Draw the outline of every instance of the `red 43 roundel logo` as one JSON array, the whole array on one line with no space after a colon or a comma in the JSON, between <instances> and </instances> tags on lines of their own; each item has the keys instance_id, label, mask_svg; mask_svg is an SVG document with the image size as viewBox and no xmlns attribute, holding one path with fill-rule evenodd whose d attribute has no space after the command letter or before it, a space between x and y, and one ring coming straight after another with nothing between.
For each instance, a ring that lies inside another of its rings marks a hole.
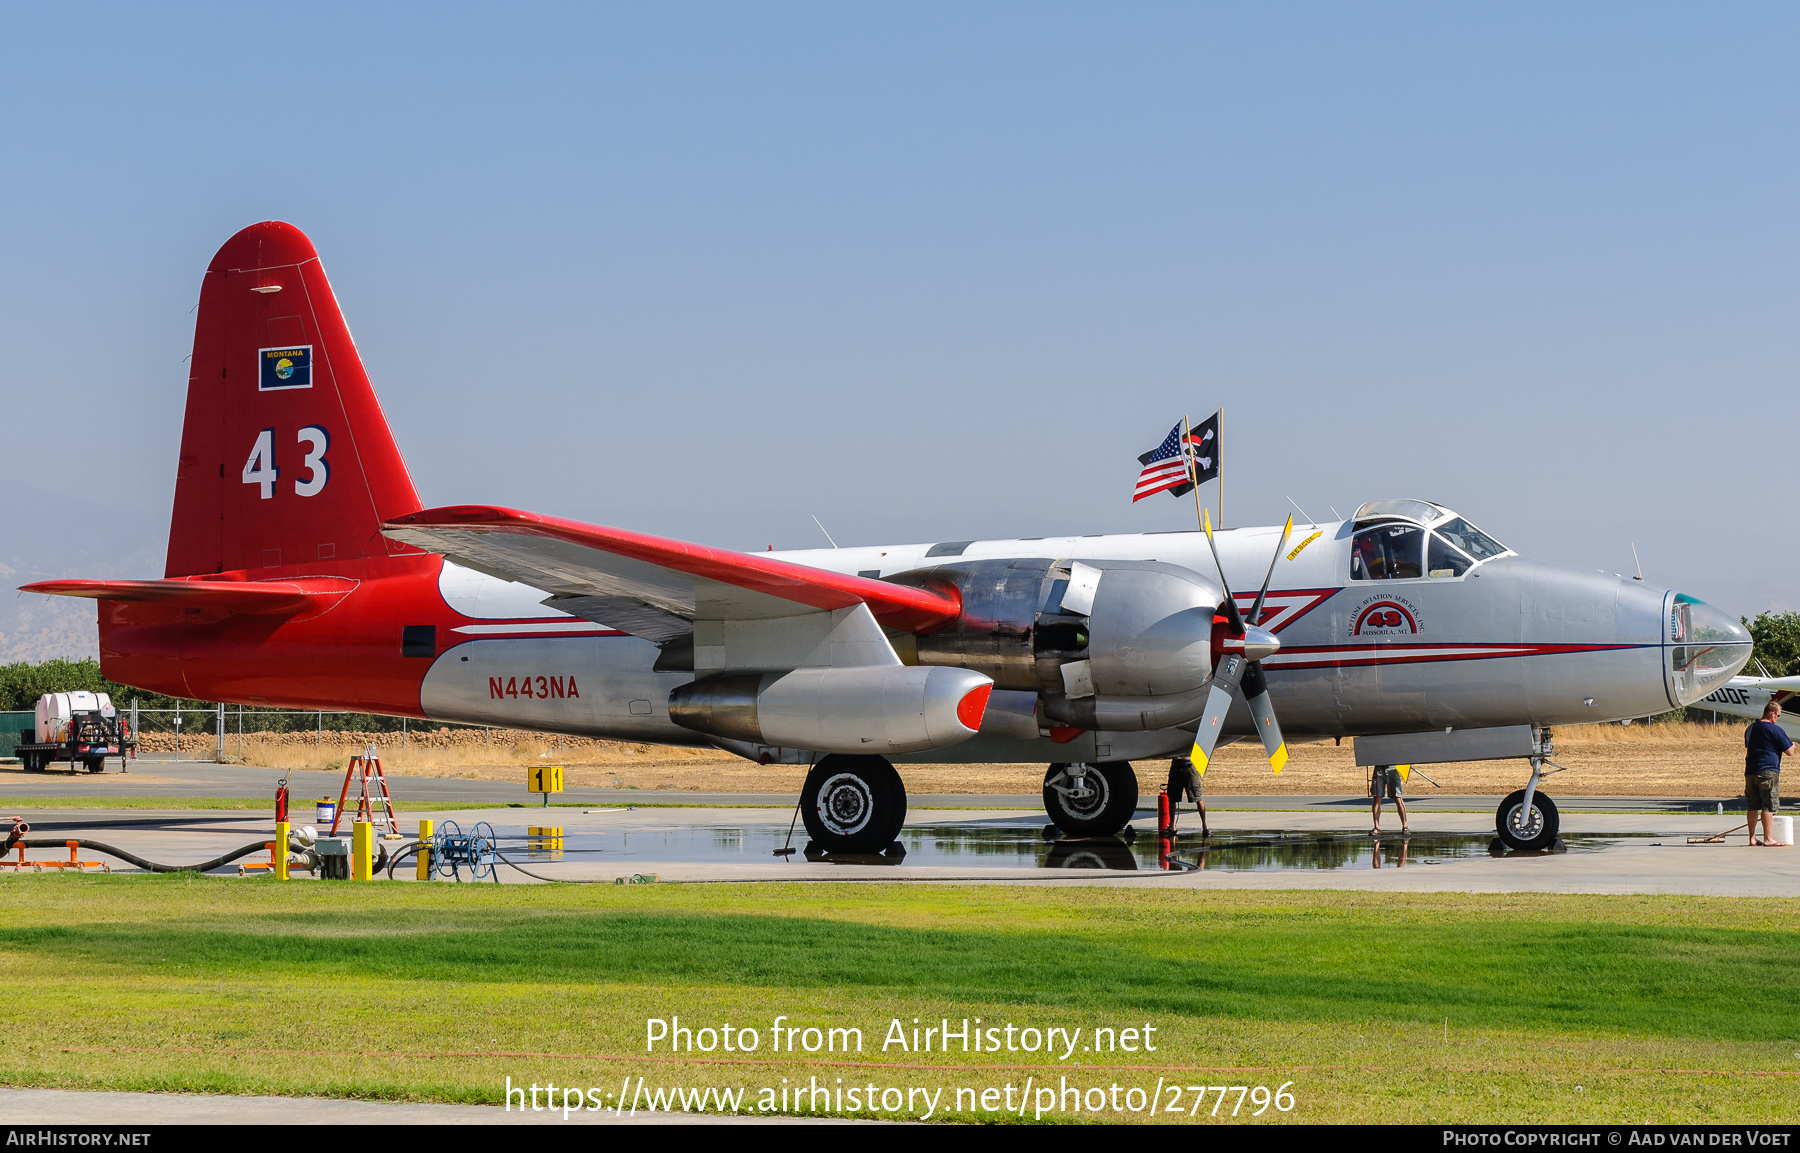
<instances>
[{"instance_id":1,"label":"red 43 roundel logo","mask_svg":"<svg viewBox=\"0 0 1800 1153\"><path fill-rule=\"evenodd\" d=\"M1350 636L1413 635L1423 631L1421 617L1416 607L1403 597L1380 594L1367 599L1355 609L1351 616Z\"/></svg>"}]
</instances>

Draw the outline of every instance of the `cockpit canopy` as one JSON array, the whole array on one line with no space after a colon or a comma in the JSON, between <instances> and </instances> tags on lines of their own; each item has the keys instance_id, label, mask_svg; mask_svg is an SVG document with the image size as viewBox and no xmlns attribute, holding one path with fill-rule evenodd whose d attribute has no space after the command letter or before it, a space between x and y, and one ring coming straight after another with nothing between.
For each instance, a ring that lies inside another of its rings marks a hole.
<instances>
[{"instance_id":1,"label":"cockpit canopy","mask_svg":"<svg viewBox=\"0 0 1800 1153\"><path fill-rule=\"evenodd\" d=\"M1512 552L1445 506L1417 499L1397 499L1368 502L1356 510L1350 563L1352 580L1443 579L1460 578L1482 562Z\"/></svg>"}]
</instances>

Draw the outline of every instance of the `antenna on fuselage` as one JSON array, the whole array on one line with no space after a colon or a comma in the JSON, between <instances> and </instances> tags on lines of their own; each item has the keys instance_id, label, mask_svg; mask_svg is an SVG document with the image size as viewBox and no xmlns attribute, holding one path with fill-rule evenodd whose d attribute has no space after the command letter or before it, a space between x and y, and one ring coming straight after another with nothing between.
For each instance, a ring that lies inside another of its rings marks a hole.
<instances>
[{"instance_id":1,"label":"antenna on fuselage","mask_svg":"<svg viewBox=\"0 0 1800 1153\"><path fill-rule=\"evenodd\" d=\"M1291 497L1284 494L1285 499L1296 508L1307 521L1310 527L1316 527L1316 522Z\"/></svg>"},{"instance_id":2,"label":"antenna on fuselage","mask_svg":"<svg viewBox=\"0 0 1800 1153\"><path fill-rule=\"evenodd\" d=\"M824 527L815 514L812 517L819 528L820 526L821 531L826 537L828 541L834 549L840 548L838 547L835 541Z\"/></svg>"},{"instance_id":3,"label":"antenna on fuselage","mask_svg":"<svg viewBox=\"0 0 1800 1153\"><path fill-rule=\"evenodd\" d=\"M1644 579L1641 566L1634 541L1631 546L1637 571L1636 580L1642 582Z\"/></svg>"},{"instance_id":4,"label":"antenna on fuselage","mask_svg":"<svg viewBox=\"0 0 1800 1153\"><path fill-rule=\"evenodd\" d=\"M1334 506L1327 505L1335 520L1342 520L1341 514L1338 513Z\"/></svg>"}]
</instances>

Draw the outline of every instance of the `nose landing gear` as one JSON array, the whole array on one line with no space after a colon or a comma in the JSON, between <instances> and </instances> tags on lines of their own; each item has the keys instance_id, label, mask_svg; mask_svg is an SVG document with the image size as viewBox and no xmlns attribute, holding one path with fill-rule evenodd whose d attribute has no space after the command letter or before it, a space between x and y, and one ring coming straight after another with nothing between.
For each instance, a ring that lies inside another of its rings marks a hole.
<instances>
[{"instance_id":1,"label":"nose landing gear","mask_svg":"<svg viewBox=\"0 0 1800 1153\"><path fill-rule=\"evenodd\" d=\"M1545 728L1539 740L1539 755L1530 757L1531 775L1525 788L1509 794L1500 804L1496 813L1496 832L1501 841L1512 850L1543 851L1555 847L1560 822L1559 813L1553 801L1538 790L1542 778L1565 770L1548 759L1554 749L1550 730ZM1547 771L1543 768L1547 764L1554 766Z\"/></svg>"},{"instance_id":2,"label":"nose landing gear","mask_svg":"<svg viewBox=\"0 0 1800 1153\"><path fill-rule=\"evenodd\" d=\"M1540 792L1534 793L1527 801L1527 790L1519 790L1510 794L1501 802L1496 815L1497 834L1511 850L1542 851L1554 847L1559 827L1559 812L1551 798Z\"/></svg>"}]
</instances>

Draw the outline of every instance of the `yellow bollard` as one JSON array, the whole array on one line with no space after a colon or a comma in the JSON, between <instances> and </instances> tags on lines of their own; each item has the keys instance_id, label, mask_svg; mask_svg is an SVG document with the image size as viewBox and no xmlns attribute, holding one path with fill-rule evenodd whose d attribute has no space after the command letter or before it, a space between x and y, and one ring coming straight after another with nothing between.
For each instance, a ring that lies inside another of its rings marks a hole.
<instances>
[{"instance_id":1,"label":"yellow bollard","mask_svg":"<svg viewBox=\"0 0 1800 1153\"><path fill-rule=\"evenodd\" d=\"M434 830L434 821L422 818L419 822L418 840L420 844L416 852L416 879L422 881L430 880L431 871L431 850L430 845Z\"/></svg>"},{"instance_id":2,"label":"yellow bollard","mask_svg":"<svg viewBox=\"0 0 1800 1153\"><path fill-rule=\"evenodd\" d=\"M365 881L372 880L373 860L373 823L365 821L354 822L351 862L351 879Z\"/></svg>"},{"instance_id":3,"label":"yellow bollard","mask_svg":"<svg viewBox=\"0 0 1800 1153\"><path fill-rule=\"evenodd\" d=\"M289 880L289 866L288 862L290 823L286 821L278 821L275 825L275 849L273 853L273 873L276 880Z\"/></svg>"}]
</instances>

